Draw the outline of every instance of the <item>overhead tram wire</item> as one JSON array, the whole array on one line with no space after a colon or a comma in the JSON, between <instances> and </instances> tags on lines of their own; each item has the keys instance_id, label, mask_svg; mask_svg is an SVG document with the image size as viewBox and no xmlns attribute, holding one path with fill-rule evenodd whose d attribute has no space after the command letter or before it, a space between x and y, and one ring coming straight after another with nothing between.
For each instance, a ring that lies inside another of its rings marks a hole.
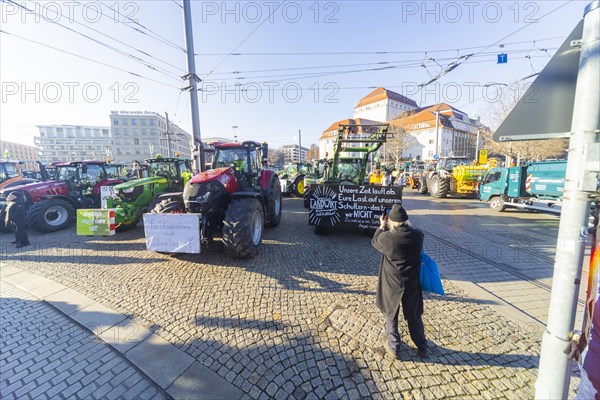
<instances>
[{"instance_id":1,"label":"overhead tram wire","mask_svg":"<svg viewBox=\"0 0 600 400\"><path fill-rule=\"evenodd\" d=\"M152 64L142 59L101 41L76 30L65 25L59 22L52 22L55 24L65 29L83 37L120 54L133 60L143 65L152 70L154 70L173 79L180 81L181 77L178 75L163 69ZM42 16L41 14L22 5L17 3L12 0L6 0L29 12ZM56 15L60 15L64 17L59 11ZM93 30L93 28L89 28Z\"/></svg>"},{"instance_id":2,"label":"overhead tram wire","mask_svg":"<svg viewBox=\"0 0 600 400\"><path fill-rule=\"evenodd\" d=\"M274 8L272 12L262 21L241 41L223 58L210 70L207 76L209 76L225 61L244 43L249 39L251 35L255 33L267 20L271 18L274 13L284 4L285 4L287 0L283 0L276 8ZM194 55L195 56L198 54L194 53Z\"/></svg>"},{"instance_id":3,"label":"overhead tram wire","mask_svg":"<svg viewBox=\"0 0 600 400\"><path fill-rule=\"evenodd\" d=\"M181 90L179 87L151 78L130 71L96 60L62 49L31 39L15 34L10 33L4 30L0 30L0 33L6 34L10 36L42 46L89 61L90 61L103 66L132 75L139 78L147 80L177 89L177 90Z\"/></svg>"},{"instance_id":4,"label":"overhead tram wire","mask_svg":"<svg viewBox=\"0 0 600 400\"><path fill-rule=\"evenodd\" d=\"M75 22L89 29L93 30L122 44L133 49L166 65L168 65L185 73L186 71L182 68L167 62L144 51L128 44L120 40L96 30L86 25L73 20ZM156 40L159 40L138 29L128 24L126 24L119 20L115 21L137 32L147 36ZM104 17L111 18L111 17L101 12L99 16ZM84 4L78 1L74 1L74 3L84 6ZM111 10L113 9L100 2L99 4L109 8ZM114 19L110 19L114 22ZM177 50L181 50L179 47ZM35 4L40 4L39 2Z\"/></svg>"},{"instance_id":5,"label":"overhead tram wire","mask_svg":"<svg viewBox=\"0 0 600 400\"><path fill-rule=\"evenodd\" d=\"M122 14L118 11L108 6L101 1L98 2L98 3L108 9L127 20L143 29L148 32L145 32L132 26L125 23L119 19L116 21L138 32L147 36L164 44L172 47L186 54L188 53L184 48L171 41L167 39L163 36L155 32L149 28L143 25L138 21L133 19L128 16ZM81 5L82 3L77 2ZM146 33L149 32L150 34Z\"/></svg>"},{"instance_id":6,"label":"overhead tram wire","mask_svg":"<svg viewBox=\"0 0 600 400\"><path fill-rule=\"evenodd\" d=\"M270 83L276 83L294 80L317 78L321 77L342 75L365 72L404 69L419 68L421 67L420 62L417 63L379 68L373 68L353 70L322 72L316 72L300 74L274 75L258 77L243 77L243 79L237 78L225 78L216 80L211 82L220 82L236 80L240 83L234 85L242 85L245 83L251 84ZM490 60L479 60L475 61L468 61L463 64L471 64L488 63ZM268 80L258 81L250 81L255 78L272 78Z\"/></svg>"},{"instance_id":7,"label":"overhead tram wire","mask_svg":"<svg viewBox=\"0 0 600 400\"><path fill-rule=\"evenodd\" d=\"M211 75L236 75L249 73L270 72L292 71L310 69L340 68L345 67L367 66L384 65L391 65L403 63L416 62L422 63L422 59L410 59L408 60L382 61L367 63L343 64L334 65L316 66L295 67L270 69L254 70L241 71L219 72L214 73ZM515 49L517 50L505 51L505 53L510 54L526 53L530 52L530 49ZM479 56L496 56L498 52L490 52L488 53L480 53ZM457 57L446 57L442 58L437 58L438 61L449 61L454 59ZM203 74L197 74L201 77L209 74L208 72ZM547 50L554 50L558 48L548 47Z\"/></svg>"},{"instance_id":8,"label":"overhead tram wire","mask_svg":"<svg viewBox=\"0 0 600 400\"><path fill-rule=\"evenodd\" d=\"M499 43L495 42L494 44L459 48L429 50L409 51L364 51L342 52L283 52L261 53L229 53L229 55L236 56L302 56L313 55L317 56L332 55L376 55L399 54L412 54L435 53L452 52L482 49L486 49ZM228 54L226 53L195 53L195 55L208 56L223 56ZM559 39L565 39L561 36L539 39L535 39L536 42ZM523 41L504 43L500 44L509 45L531 43L532 39L527 41Z\"/></svg>"}]
</instances>

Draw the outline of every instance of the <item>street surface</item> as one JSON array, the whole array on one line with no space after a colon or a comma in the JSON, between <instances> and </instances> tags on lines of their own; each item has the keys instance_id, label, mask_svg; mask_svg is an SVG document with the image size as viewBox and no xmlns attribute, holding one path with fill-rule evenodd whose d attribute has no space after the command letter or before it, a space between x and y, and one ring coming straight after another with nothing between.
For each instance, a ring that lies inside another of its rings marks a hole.
<instances>
[{"instance_id":1,"label":"street surface","mask_svg":"<svg viewBox=\"0 0 600 400\"><path fill-rule=\"evenodd\" d=\"M340 232L325 236L314 235L301 199L286 198L281 225L266 230L258 257L248 260L234 260L226 256L218 239L206 254L170 256L146 251L142 227L111 237L77 237L73 229L46 235L30 234L32 246L21 252L8 243L13 237L2 234L2 354L0 358L0 398L17 398L34 393L35 385L16 391L39 379L26 381L26 373L10 380L19 366L6 362L6 353L14 354L13 324L37 319L35 312L56 313L55 318L69 318L22 292L27 289L41 299L53 292L71 293L81 312L87 311L78 296L96 304L95 312L84 315L65 313L98 335L95 341L111 343L106 351L142 380L155 397L186 398L176 386L185 380L222 380L222 397L256 399L416 398L533 398L542 332L547 315L558 223L556 216L516 211L495 214L476 200L450 199L435 200L406 188L403 202L413 224L426 232L426 252L439 263L447 296L425 294L425 329L434 346L431 358L421 360L402 325L403 347L401 360L395 360L382 348L383 318L374 303L380 255L370 246L370 237L360 233ZM181 359L185 368L165 381L151 366L156 360L140 357L149 334ZM134 339L125 347L100 333L111 323L97 322L113 314L127 320ZM574 368L569 397L573 397L579 380ZM35 285L26 283L35 275L49 279ZM123 399L140 397L124 390ZM69 385L89 378L82 376L60 390L69 390ZM92 398L106 397L107 393L89 393Z\"/></svg>"}]
</instances>

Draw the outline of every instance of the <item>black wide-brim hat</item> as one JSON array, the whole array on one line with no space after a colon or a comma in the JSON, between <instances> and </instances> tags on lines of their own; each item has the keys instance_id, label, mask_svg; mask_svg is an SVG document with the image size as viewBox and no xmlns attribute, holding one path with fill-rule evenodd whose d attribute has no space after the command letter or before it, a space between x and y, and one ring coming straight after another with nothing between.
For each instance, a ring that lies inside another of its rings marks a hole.
<instances>
[{"instance_id":1,"label":"black wide-brim hat","mask_svg":"<svg viewBox=\"0 0 600 400\"><path fill-rule=\"evenodd\" d=\"M388 218L390 221L397 222L403 222L408 220L408 216L405 210L401 205L395 204L394 204L391 209L389 215L388 213Z\"/></svg>"}]
</instances>

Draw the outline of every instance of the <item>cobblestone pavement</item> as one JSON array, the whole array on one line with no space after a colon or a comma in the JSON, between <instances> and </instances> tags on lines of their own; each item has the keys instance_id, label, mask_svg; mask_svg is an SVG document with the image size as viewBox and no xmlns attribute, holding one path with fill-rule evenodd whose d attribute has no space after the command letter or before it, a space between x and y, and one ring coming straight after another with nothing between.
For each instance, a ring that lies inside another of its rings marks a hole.
<instances>
[{"instance_id":1,"label":"cobblestone pavement","mask_svg":"<svg viewBox=\"0 0 600 400\"><path fill-rule=\"evenodd\" d=\"M30 295L3 281L0 288L0 399L22 399L26 398L39 399L71 398L92 399L106 398L111 399L167 399L163 392L132 365L112 349L96 339L89 331L78 325L49 305L38 301Z\"/></svg>"},{"instance_id":2,"label":"cobblestone pavement","mask_svg":"<svg viewBox=\"0 0 600 400\"><path fill-rule=\"evenodd\" d=\"M539 323L523 324L509 319L450 280L444 280L447 296L426 295L424 320L428 337L435 343L432 357L425 360L418 357L404 325L403 334L404 343L401 360L393 360L382 347L383 319L374 303L379 257L370 245L370 236L340 232L326 236L315 236L307 222L307 214L300 199L286 199L281 226L266 231L260 254L252 260L233 260L224 255L220 242L216 241L206 254L170 256L145 251L142 228L109 238L79 238L71 231L32 237L33 246L23 253L6 248L3 262L44 276L66 285L115 310L132 315L139 324L154 331L242 390L247 398L387 398L532 398L539 356L540 338ZM446 229L483 235L488 224L509 237L531 227L522 220L523 226L496 226L500 221L481 217L440 219L435 204L420 199L422 208L414 210L413 224L438 233ZM451 265L471 271L463 259ZM530 226L542 230L544 223L533 220ZM571 397L578 382L575 376L571 381Z\"/></svg>"}]
</instances>

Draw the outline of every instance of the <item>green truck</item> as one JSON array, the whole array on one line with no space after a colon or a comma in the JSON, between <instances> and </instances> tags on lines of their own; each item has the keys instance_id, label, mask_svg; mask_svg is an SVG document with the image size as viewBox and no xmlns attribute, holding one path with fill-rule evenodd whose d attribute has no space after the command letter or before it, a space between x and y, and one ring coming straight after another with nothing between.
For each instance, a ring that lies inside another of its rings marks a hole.
<instances>
[{"instance_id":1,"label":"green truck","mask_svg":"<svg viewBox=\"0 0 600 400\"><path fill-rule=\"evenodd\" d=\"M557 213L561 212L554 207L562 201L567 160L553 160L551 161L531 162L523 166L490 169L481 181L479 188L479 197L481 201L487 201L493 211L500 212L510 207Z\"/></svg>"},{"instance_id":2,"label":"green truck","mask_svg":"<svg viewBox=\"0 0 600 400\"><path fill-rule=\"evenodd\" d=\"M157 207L171 195L181 194L186 183L191 177L191 160L187 159L157 157L157 158L145 160L148 177L125 182L114 186L114 196L107 198L107 208L115 209L115 223L118 231L129 230L137 225L143 213L148 212Z\"/></svg>"}]
</instances>

